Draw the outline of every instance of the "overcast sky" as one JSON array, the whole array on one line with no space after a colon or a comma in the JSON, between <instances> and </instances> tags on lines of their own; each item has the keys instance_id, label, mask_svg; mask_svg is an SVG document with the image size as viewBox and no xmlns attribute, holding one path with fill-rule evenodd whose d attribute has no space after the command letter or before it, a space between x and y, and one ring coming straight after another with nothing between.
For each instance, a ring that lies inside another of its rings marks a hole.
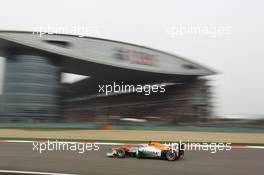
<instances>
[{"instance_id":1,"label":"overcast sky","mask_svg":"<svg viewBox=\"0 0 264 175\"><path fill-rule=\"evenodd\" d=\"M35 0L2 0L0 7L0 30L32 30L38 28L53 28L64 27L68 33L76 34L72 27L77 27L78 31L82 31L82 27L86 27L85 31L87 35L128 42L143 45L170 52L190 59L208 66L221 73L211 77L214 88L214 99L216 107L216 111L218 115L230 114L264 114L264 41L264 3L260 0L181 0L129 0L82 0L61 0L56 1L52 0L39 1ZM2 64L0 59L0 69L3 69Z\"/></svg>"}]
</instances>

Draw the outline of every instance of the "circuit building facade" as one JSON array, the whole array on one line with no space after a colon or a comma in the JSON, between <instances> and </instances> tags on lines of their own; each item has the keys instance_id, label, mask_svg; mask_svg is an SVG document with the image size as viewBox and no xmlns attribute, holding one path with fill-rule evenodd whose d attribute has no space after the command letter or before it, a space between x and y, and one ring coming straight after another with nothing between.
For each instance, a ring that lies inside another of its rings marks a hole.
<instances>
[{"instance_id":1,"label":"circuit building facade","mask_svg":"<svg viewBox=\"0 0 264 175\"><path fill-rule=\"evenodd\" d=\"M177 122L187 118L193 120L211 115L212 110L210 86L208 84L207 76L215 74L211 69L184 58L161 51L141 46L117 41L88 37L81 37L70 35L39 35L33 32L0 31L0 56L5 58L5 63L3 87L3 92L0 96L0 118L6 120L39 120L48 121L52 120L65 121L95 121L114 118L143 118L164 120ZM157 92L146 94L134 91L128 92L113 92L109 94L100 93L99 87L113 84L114 83L121 85L137 86L139 85L143 87L147 85L149 89L155 86L161 86L165 88L165 92ZM62 83L61 80L62 73L69 73L87 76L88 77L73 83Z\"/></svg>"}]
</instances>

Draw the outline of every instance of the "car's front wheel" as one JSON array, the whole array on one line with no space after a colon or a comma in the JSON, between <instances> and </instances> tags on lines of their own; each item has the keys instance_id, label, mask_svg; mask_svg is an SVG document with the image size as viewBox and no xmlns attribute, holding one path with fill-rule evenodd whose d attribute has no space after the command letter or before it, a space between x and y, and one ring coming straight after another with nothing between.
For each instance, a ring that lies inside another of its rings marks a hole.
<instances>
[{"instance_id":1,"label":"car's front wheel","mask_svg":"<svg viewBox=\"0 0 264 175\"><path fill-rule=\"evenodd\" d=\"M118 149L116 154L118 158L124 158L125 156L125 150L121 149Z\"/></svg>"}]
</instances>

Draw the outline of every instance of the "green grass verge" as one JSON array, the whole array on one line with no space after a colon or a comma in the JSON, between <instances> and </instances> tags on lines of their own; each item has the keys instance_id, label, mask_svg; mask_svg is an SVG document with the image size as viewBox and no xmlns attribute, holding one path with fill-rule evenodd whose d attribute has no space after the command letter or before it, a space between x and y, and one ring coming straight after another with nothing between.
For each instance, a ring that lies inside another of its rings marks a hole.
<instances>
[{"instance_id":1,"label":"green grass verge","mask_svg":"<svg viewBox=\"0 0 264 175\"><path fill-rule=\"evenodd\" d=\"M102 140L84 139L61 139L37 138L18 138L0 137L0 140L19 140L24 141L48 141L46 140L53 141L64 141L81 142L97 142L114 143L136 143L134 144L143 143L148 143L148 141L144 141L130 140ZM237 145L242 146L264 146L264 144L260 143L232 143L233 146ZM210 144L211 143L221 143L219 142L204 142L186 141L182 141L182 143L198 143L203 144L201 143L206 143ZM165 143L172 143L176 141L158 141L156 142Z\"/></svg>"}]
</instances>

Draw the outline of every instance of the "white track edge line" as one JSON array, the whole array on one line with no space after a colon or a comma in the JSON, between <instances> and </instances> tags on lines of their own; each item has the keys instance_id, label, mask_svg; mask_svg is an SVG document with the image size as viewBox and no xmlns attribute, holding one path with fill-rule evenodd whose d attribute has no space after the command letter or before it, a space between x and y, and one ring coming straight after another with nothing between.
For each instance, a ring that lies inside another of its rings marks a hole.
<instances>
[{"instance_id":1,"label":"white track edge line","mask_svg":"<svg viewBox=\"0 0 264 175\"><path fill-rule=\"evenodd\" d=\"M59 141L59 140L56 142L60 142L75 143L94 143L98 145L123 145L127 143L123 143L107 142L81 142L65 141ZM0 140L0 144L1 142L4 143L25 143L42 142L47 142L45 141L38 141L22 140ZM264 146L256 146L240 145L239 145L230 146L233 148L236 149L264 149ZM54 141L53 139L52 141Z\"/></svg>"},{"instance_id":2,"label":"white track edge line","mask_svg":"<svg viewBox=\"0 0 264 175\"><path fill-rule=\"evenodd\" d=\"M22 174L30 174L45 175L79 175L77 174L72 174L58 173L41 172L27 171L21 171L7 170L0 170L0 173L7 173Z\"/></svg>"}]
</instances>

